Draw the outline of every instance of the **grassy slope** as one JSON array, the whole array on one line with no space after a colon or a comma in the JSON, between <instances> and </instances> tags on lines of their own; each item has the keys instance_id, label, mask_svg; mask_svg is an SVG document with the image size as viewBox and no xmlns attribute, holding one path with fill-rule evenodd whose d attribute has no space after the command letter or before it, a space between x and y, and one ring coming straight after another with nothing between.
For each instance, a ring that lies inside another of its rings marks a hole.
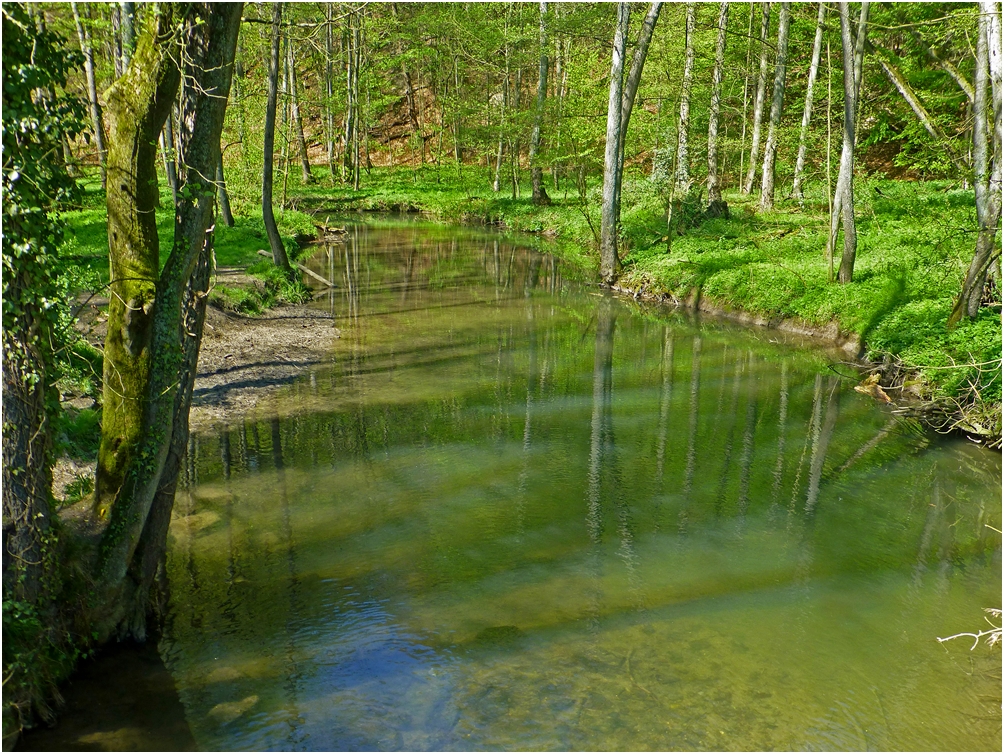
<instances>
[{"instance_id":1,"label":"grassy slope","mask_svg":"<svg viewBox=\"0 0 1004 754\"><path fill-rule=\"evenodd\" d=\"M667 254L663 198L647 178L626 179L623 198L623 234L626 248L623 284L686 297L696 287L720 305L772 317L796 317L818 326L836 322L842 331L860 335L872 359L889 354L918 369L934 395L965 395L970 381L979 384L984 401L1000 404L1001 317L998 309L983 309L980 317L949 332L944 325L975 244L973 194L946 184L863 179L856 182L858 249L854 283L847 285L828 284L824 253L827 222L826 196L822 186L809 193L803 206L782 199L773 213L757 214L754 199L727 193L733 217L699 222L675 238ZM510 188L493 195L485 170L467 167L461 180L454 169L376 170L364 177L361 191L333 185L326 175L315 185L294 189L301 206L334 216L352 210L422 210L446 222L499 222L512 230L547 233L555 238L562 254L587 267L596 267L594 231L599 229L599 185L589 185L585 209L573 186L552 193L553 207L533 207L527 185L513 201Z\"/></svg>"}]
</instances>

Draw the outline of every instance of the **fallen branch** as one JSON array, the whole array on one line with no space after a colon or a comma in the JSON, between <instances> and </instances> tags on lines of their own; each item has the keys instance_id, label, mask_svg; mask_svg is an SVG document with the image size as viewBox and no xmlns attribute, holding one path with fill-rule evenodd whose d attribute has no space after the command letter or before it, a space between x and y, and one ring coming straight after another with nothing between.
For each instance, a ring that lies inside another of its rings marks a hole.
<instances>
[{"instance_id":1,"label":"fallen branch","mask_svg":"<svg viewBox=\"0 0 1004 754\"><path fill-rule=\"evenodd\" d=\"M329 281L300 263L294 263L295 266L302 272L317 280L329 288L337 288L338 286L332 282ZM269 252L262 250L258 250L257 254L271 259L272 256Z\"/></svg>"}]
</instances>

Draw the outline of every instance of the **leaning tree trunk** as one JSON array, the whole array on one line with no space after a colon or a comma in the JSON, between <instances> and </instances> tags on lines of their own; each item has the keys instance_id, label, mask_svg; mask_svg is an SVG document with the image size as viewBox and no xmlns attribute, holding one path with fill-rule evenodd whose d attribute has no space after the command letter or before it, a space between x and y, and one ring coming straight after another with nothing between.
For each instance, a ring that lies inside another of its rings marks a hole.
<instances>
[{"instance_id":1,"label":"leaning tree trunk","mask_svg":"<svg viewBox=\"0 0 1004 754\"><path fill-rule=\"evenodd\" d=\"M713 215L727 214L727 207L722 200L718 160L718 131L721 97L721 92L725 53L729 3L724 1L720 5L714 67L712 77L712 89L709 114L707 159L708 159L708 173L707 184L709 213Z\"/></svg>"},{"instance_id":2,"label":"leaning tree trunk","mask_svg":"<svg viewBox=\"0 0 1004 754\"><path fill-rule=\"evenodd\" d=\"M801 125L799 145L793 179L792 195L799 200L803 200L802 177L804 169L807 146L807 136L812 112L814 87L818 72L821 52L826 10L825 3L820 2L818 13L804 107Z\"/></svg>"},{"instance_id":3,"label":"leaning tree trunk","mask_svg":"<svg viewBox=\"0 0 1004 754\"><path fill-rule=\"evenodd\" d=\"M762 173L760 211L768 211L773 208L774 196L775 164L778 142L778 134L782 112L786 76L787 51L790 21L790 3L782 2L779 20L777 57L767 139L765 145L763 169Z\"/></svg>"},{"instance_id":4,"label":"leaning tree trunk","mask_svg":"<svg viewBox=\"0 0 1004 754\"><path fill-rule=\"evenodd\" d=\"M608 106L602 203L600 252L601 260L601 278L604 284L610 285L615 281L619 268L617 246L619 227L617 211L621 177L618 173L622 121L621 117L622 105L624 60L630 11L630 4L622 2L618 4L618 18L614 38Z\"/></svg>"},{"instance_id":5,"label":"leaning tree trunk","mask_svg":"<svg viewBox=\"0 0 1004 754\"><path fill-rule=\"evenodd\" d=\"M754 108L754 118L751 137L750 159L746 179L742 187L742 195L751 194L758 166L762 123L763 109L765 98L769 48L767 42L770 14L770 2L764 2L761 29L759 38L761 51Z\"/></svg>"},{"instance_id":6,"label":"leaning tree trunk","mask_svg":"<svg viewBox=\"0 0 1004 754\"><path fill-rule=\"evenodd\" d=\"M652 2L644 20L639 34L631 67L624 82L622 96L620 146L618 155L617 174L622 177L626 143L626 136L634 104L655 26L658 20L663 2ZM616 216L620 218L620 192L618 189L616 211Z\"/></svg>"},{"instance_id":7,"label":"leaning tree trunk","mask_svg":"<svg viewBox=\"0 0 1004 754\"><path fill-rule=\"evenodd\" d=\"M97 152L99 161L102 186L106 186L106 155L103 118L101 108L98 99L94 63L94 57L90 30L83 25L76 2L71 2L71 8L81 49L84 56L84 64L87 83L88 102Z\"/></svg>"},{"instance_id":8,"label":"leaning tree trunk","mask_svg":"<svg viewBox=\"0 0 1004 754\"><path fill-rule=\"evenodd\" d=\"M287 37L287 61L289 73L289 78L291 110L291 115L299 149L303 184L309 184L315 182L311 173L309 159L300 109L298 91L298 83L295 66L296 62L293 50L292 38Z\"/></svg>"},{"instance_id":9,"label":"leaning tree trunk","mask_svg":"<svg viewBox=\"0 0 1004 754\"><path fill-rule=\"evenodd\" d=\"M532 203L536 205L550 205L551 201L543 184L543 172L539 162L539 156L541 137L541 132L547 89L548 70L549 66L547 51L548 40L547 31L547 3L543 1L540 4L540 30L539 37L540 47L539 70L536 106L530 144L529 159L531 167L532 195Z\"/></svg>"},{"instance_id":10,"label":"leaning tree trunk","mask_svg":"<svg viewBox=\"0 0 1004 754\"><path fill-rule=\"evenodd\" d=\"M170 111L181 79L175 63L179 50L173 5L164 5L160 14L150 14L151 27L143 34L130 65L107 93L109 125L107 204L110 281L108 327L104 350L102 433L96 468L94 506L97 516L104 518L114 497L122 486L133 449L140 439L143 411L151 358L150 343L151 318L159 267L159 247L155 211L159 199L156 168L157 138Z\"/></svg>"},{"instance_id":11,"label":"leaning tree trunk","mask_svg":"<svg viewBox=\"0 0 1004 754\"><path fill-rule=\"evenodd\" d=\"M837 187L837 192L841 199L840 213L843 219L844 241L844 248L838 273L838 281L845 284L852 282L856 250L856 231L854 214L853 181L855 138L855 121L857 98L854 46L851 34L848 3L839 3L841 23L841 35L843 52L845 100L844 105L843 140ZM837 218L836 213L831 218L831 248L835 245ZM866 29L861 27L860 34L866 33Z\"/></svg>"},{"instance_id":12,"label":"leaning tree trunk","mask_svg":"<svg viewBox=\"0 0 1004 754\"><path fill-rule=\"evenodd\" d=\"M696 6L696 2L688 2L686 9L686 26L685 59L683 78L680 97L679 110L677 153L676 157L677 165L675 180L676 191L686 193L690 188L689 154L690 100L692 85L695 54L694 41Z\"/></svg>"},{"instance_id":13,"label":"leaning tree trunk","mask_svg":"<svg viewBox=\"0 0 1004 754\"><path fill-rule=\"evenodd\" d=\"M184 166L183 187L175 215L174 244L157 282L150 324L150 350L157 355L151 364L144 394L141 438L131 456L125 479L115 498L110 521L102 535L95 576L104 598L104 614L98 617L99 634L144 639L151 587L165 553L167 531L179 469L188 440L188 415L203 325L213 251L214 190L204 177L213 174L220 160L220 139L232 77L242 3L206 4L189 5L181 30L186 46L181 69L188 82L182 97L179 122L179 148Z\"/></svg>"},{"instance_id":14,"label":"leaning tree trunk","mask_svg":"<svg viewBox=\"0 0 1004 754\"><path fill-rule=\"evenodd\" d=\"M1000 248L996 241L996 235L1000 225L1002 166L1001 141L1002 135L1000 19L995 2L982 2L978 30L974 94L973 155L975 200L978 229L975 252L964 280L961 292L954 305L948 321L949 327L954 327L962 318L974 318L978 315L987 273L994 257L1000 255ZM988 66L994 119L994 151L991 159L988 146L986 116L987 104Z\"/></svg>"},{"instance_id":15,"label":"leaning tree trunk","mask_svg":"<svg viewBox=\"0 0 1004 754\"><path fill-rule=\"evenodd\" d=\"M276 2L273 6L271 49L267 102L264 129L262 195L262 215L274 264L291 277L292 272L284 246L276 225L273 208L274 155L275 126L277 106L281 40L282 3Z\"/></svg>"}]
</instances>

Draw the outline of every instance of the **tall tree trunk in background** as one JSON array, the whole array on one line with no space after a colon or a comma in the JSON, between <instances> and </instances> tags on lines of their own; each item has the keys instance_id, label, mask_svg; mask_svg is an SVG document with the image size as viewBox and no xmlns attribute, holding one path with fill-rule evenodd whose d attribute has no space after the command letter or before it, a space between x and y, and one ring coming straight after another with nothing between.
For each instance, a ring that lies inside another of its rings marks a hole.
<instances>
[{"instance_id":1,"label":"tall tree trunk in background","mask_svg":"<svg viewBox=\"0 0 1004 754\"><path fill-rule=\"evenodd\" d=\"M347 182L352 174L353 168L353 128L356 115L355 111L357 104L354 99L353 80L354 60L353 12L349 11L346 21L346 28L344 34L344 45L346 65L346 108L344 118L344 146L342 172L342 182Z\"/></svg>"},{"instance_id":2,"label":"tall tree trunk in background","mask_svg":"<svg viewBox=\"0 0 1004 754\"><path fill-rule=\"evenodd\" d=\"M229 194L226 186L222 154L221 152L220 159L217 166L215 179L217 188L217 193L220 215L225 225L229 227L233 227L235 223L230 203Z\"/></svg>"},{"instance_id":3,"label":"tall tree trunk in background","mask_svg":"<svg viewBox=\"0 0 1004 754\"><path fill-rule=\"evenodd\" d=\"M176 155L176 143L173 126L173 109L169 112L164 124L164 128L160 136L160 140L164 163L166 180L171 190L173 203L177 203L177 193L178 185Z\"/></svg>"},{"instance_id":4,"label":"tall tree trunk in background","mask_svg":"<svg viewBox=\"0 0 1004 754\"><path fill-rule=\"evenodd\" d=\"M767 42L769 29L770 11L770 2L765 2L763 6L760 36L760 59L756 93L754 105L753 124L751 137L750 158L747 170L746 179L742 187L742 194L747 195L752 192L758 166L764 102L766 93L769 47Z\"/></svg>"},{"instance_id":5,"label":"tall tree trunk in background","mask_svg":"<svg viewBox=\"0 0 1004 754\"><path fill-rule=\"evenodd\" d=\"M696 2L687 2L686 25L685 59L679 106L678 134L677 153L676 157L677 165L675 180L676 191L686 193L690 187L689 135L690 117L690 99L692 87L694 61L695 57L694 42Z\"/></svg>"},{"instance_id":6,"label":"tall tree trunk in background","mask_svg":"<svg viewBox=\"0 0 1004 754\"><path fill-rule=\"evenodd\" d=\"M121 19L121 4L112 2L110 5L110 18L111 30L110 49L110 56L113 62L113 67L116 79L120 77L123 73L122 52Z\"/></svg>"},{"instance_id":7,"label":"tall tree trunk in background","mask_svg":"<svg viewBox=\"0 0 1004 754\"><path fill-rule=\"evenodd\" d=\"M360 116L361 110L359 92L359 80L362 57L361 40L362 10L352 15L353 22L352 28L352 54L354 58L352 69L352 80L351 84L354 116L352 121L353 173L353 189L357 191L360 189L360 172L361 168L360 161L361 154L360 143Z\"/></svg>"},{"instance_id":8,"label":"tall tree trunk in background","mask_svg":"<svg viewBox=\"0 0 1004 754\"><path fill-rule=\"evenodd\" d=\"M721 188L718 167L718 131L721 97L721 92L726 43L729 3L723 1L720 5L714 67L712 77L712 89L709 114L707 160L708 164L707 190L708 194L708 212L714 216L728 214L727 206L722 202Z\"/></svg>"},{"instance_id":9,"label":"tall tree trunk in background","mask_svg":"<svg viewBox=\"0 0 1004 754\"><path fill-rule=\"evenodd\" d=\"M332 6L329 2L324 4L325 14L325 117L326 146L328 165L333 180L337 179L337 174L335 166L335 124L333 99L334 95L333 64L333 29Z\"/></svg>"},{"instance_id":10,"label":"tall tree trunk in background","mask_svg":"<svg viewBox=\"0 0 1004 754\"><path fill-rule=\"evenodd\" d=\"M173 5L164 5L160 14L151 14L150 27L143 36L132 63L106 94L109 121L107 204L110 285L107 334L104 347L102 429L95 476L94 511L104 519L125 480L133 449L141 439L143 412L151 360L150 341L155 285L159 272L159 242L155 213L158 201L156 141L174 101L181 78L175 61L180 53Z\"/></svg>"},{"instance_id":11,"label":"tall tree trunk in background","mask_svg":"<svg viewBox=\"0 0 1004 754\"><path fill-rule=\"evenodd\" d=\"M106 154L103 119L100 104L98 99L94 63L94 57L90 30L83 25L76 2L71 2L71 8L81 49L84 56L84 63L87 85L88 101L95 143L98 154L102 187L106 186Z\"/></svg>"},{"instance_id":12,"label":"tall tree trunk in background","mask_svg":"<svg viewBox=\"0 0 1004 754\"><path fill-rule=\"evenodd\" d=\"M974 318L978 315L987 273L994 259L1000 257L1000 247L996 240L1001 215L1002 147L1001 39L1001 21L996 2L985 2L980 3L974 94L973 156L975 201L978 229L975 252L964 280L961 292L954 305L947 324L953 328L962 318ZM988 149L986 114L987 103L988 67L992 99L994 146L992 156Z\"/></svg>"},{"instance_id":13,"label":"tall tree trunk in background","mask_svg":"<svg viewBox=\"0 0 1004 754\"><path fill-rule=\"evenodd\" d=\"M662 2L652 2L644 20L637 41L631 67L624 82L622 96L620 146L618 156L617 172L620 180L623 176L626 142L626 136L630 121L637 92L640 82L654 30L661 11ZM618 190L616 213L620 218L620 191Z\"/></svg>"},{"instance_id":14,"label":"tall tree trunk in background","mask_svg":"<svg viewBox=\"0 0 1004 754\"><path fill-rule=\"evenodd\" d=\"M135 25L136 6L135 2L130 2L123 0L121 3L121 23L122 45L121 51L123 64L123 70L127 67L131 59L136 44Z\"/></svg>"},{"instance_id":15,"label":"tall tree trunk in background","mask_svg":"<svg viewBox=\"0 0 1004 754\"><path fill-rule=\"evenodd\" d=\"M298 83L295 66L296 62L291 38L287 38L287 61L289 72L289 89L291 108L291 114L299 151L302 171L302 180L304 184L310 184L314 182L311 172L299 103L298 88Z\"/></svg>"},{"instance_id":16,"label":"tall tree trunk in background","mask_svg":"<svg viewBox=\"0 0 1004 754\"><path fill-rule=\"evenodd\" d=\"M814 87L818 72L821 52L826 10L825 3L820 2L817 17L817 22L813 45L810 67L800 133L799 147L794 171L792 195L800 201L804 198L802 187L802 176L804 169L807 146L807 136L812 112Z\"/></svg>"},{"instance_id":17,"label":"tall tree trunk in background","mask_svg":"<svg viewBox=\"0 0 1004 754\"><path fill-rule=\"evenodd\" d=\"M790 22L790 3L782 2L779 20L777 58L767 138L764 153L764 161L761 182L761 192L760 211L768 211L773 208L774 198L775 165L778 142L778 133L783 107L783 99L786 80L787 52Z\"/></svg>"},{"instance_id":18,"label":"tall tree trunk in background","mask_svg":"<svg viewBox=\"0 0 1004 754\"><path fill-rule=\"evenodd\" d=\"M279 267L290 277L293 273L283 243L278 231L274 215L273 206L274 156L275 127L278 95L281 41L282 3L276 1L272 6L271 51L268 84L267 102L264 129L262 195L262 215L274 264Z\"/></svg>"},{"instance_id":19,"label":"tall tree trunk in background","mask_svg":"<svg viewBox=\"0 0 1004 754\"><path fill-rule=\"evenodd\" d=\"M532 186L532 203L536 205L550 205L551 201L543 184L543 173L542 168L539 164L539 156L542 124L547 90L548 68L547 3L543 1L540 4L540 24L539 39L540 47L538 83L535 113L530 145L529 160L531 168Z\"/></svg>"},{"instance_id":20,"label":"tall tree trunk in background","mask_svg":"<svg viewBox=\"0 0 1004 754\"><path fill-rule=\"evenodd\" d=\"M611 285L616 279L620 264L617 251L619 228L619 219L616 210L619 205L620 179L618 172L622 119L622 104L624 61L630 12L630 4L622 2L618 4L618 19L614 37L607 120L601 224L600 254L601 258L601 280L606 285Z\"/></svg>"},{"instance_id":21,"label":"tall tree trunk in background","mask_svg":"<svg viewBox=\"0 0 1004 754\"><path fill-rule=\"evenodd\" d=\"M835 200L830 231L830 248L835 249L839 216L843 217L844 247L838 274L839 283L848 283L852 281L856 249L856 235L853 194L853 180L855 137L855 122L857 95L855 84L854 46L847 3L840 2L841 34L843 54L845 99L844 106L843 141L836 193L840 198L839 205Z\"/></svg>"},{"instance_id":22,"label":"tall tree trunk in background","mask_svg":"<svg viewBox=\"0 0 1004 754\"><path fill-rule=\"evenodd\" d=\"M132 455L124 483L116 494L110 521L102 535L95 575L104 599L106 614L99 616L99 637L114 635L141 640L145 638L151 586L165 556L167 533L180 467L188 445L188 416L203 326L213 251L214 192L205 190L205 176L212 175L220 160L220 139L232 76L242 4L194 3L187 7L180 32L185 44L184 56L180 58L183 76L188 82L182 96L179 121L179 141L184 186L175 215L174 244L157 282L150 326L150 351L158 356L151 363L142 403L142 432ZM155 159L151 149L148 161L151 167ZM138 90L130 88L128 94L134 98ZM139 68L133 64L126 75Z\"/></svg>"}]
</instances>

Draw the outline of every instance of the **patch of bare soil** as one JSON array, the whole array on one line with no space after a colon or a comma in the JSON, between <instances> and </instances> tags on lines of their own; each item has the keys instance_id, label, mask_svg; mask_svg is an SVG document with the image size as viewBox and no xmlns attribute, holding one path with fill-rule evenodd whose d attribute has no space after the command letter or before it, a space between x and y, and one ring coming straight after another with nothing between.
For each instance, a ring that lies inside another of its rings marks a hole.
<instances>
[{"instance_id":1,"label":"patch of bare soil","mask_svg":"<svg viewBox=\"0 0 1004 754\"><path fill-rule=\"evenodd\" d=\"M208 309L192 403L190 422L193 429L204 428L227 421L254 408L271 389L290 382L303 372L306 367L330 359L334 342L340 337L340 332L329 314L302 306L281 306L259 317L249 317L221 311L212 307Z\"/></svg>"},{"instance_id":2,"label":"patch of bare soil","mask_svg":"<svg viewBox=\"0 0 1004 754\"><path fill-rule=\"evenodd\" d=\"M206 428L229 421L251 410L277 387L291 382L309 366L330 359L334 342L341 336L330 314L297 305L278 306L263 315L254 317L225 312L212 306L208 307L189 421L193 430ZM84 295L77 299L77 328L88 342L101 350L107 331L107 297ZM95 463L60 457L53 465L53 491L56 499L66 499L67 487L80 477L93 477ZM217 274L217 282L232 286L253 285L255 280L238 268L221 268ZM77 409L93 406L91 399L72 398L64 403Z\"/></svg>"}]
</instances>

